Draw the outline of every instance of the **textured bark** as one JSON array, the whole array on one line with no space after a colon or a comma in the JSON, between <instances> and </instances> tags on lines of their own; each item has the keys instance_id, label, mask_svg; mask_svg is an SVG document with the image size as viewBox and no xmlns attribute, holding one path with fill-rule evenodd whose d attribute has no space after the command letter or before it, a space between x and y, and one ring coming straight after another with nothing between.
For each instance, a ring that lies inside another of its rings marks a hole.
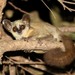
<instances>
[{"instance_id":1,"label":"textured bark","mask_svg":"<svg viewBox=\"0 0 75 75\"><path fill-rule=\"evenodd\" d=\"M6 0L0 0L0 21L1 23L3 12L2 14L3 8L4 8L6 4Z\"/></svg>"},{"instance_id":2,"label":"textured bark","mask_svg":"<svg viewBox=\"0 0 75 75\"><path fill-rule=\"evenodd\" d=\"M40 40L40 43L39 40L30 40L26 41L22 40L9 40L3 41L5 40L1 41L0 42L0 54L2 54L7 51L11 51L22 50L27 50L27 51L35 49L49 50L52 48L60 47L64 49L64 47L62 43L57 42L53 42L47 41L44 39L45 40Z\"/></svg>"}]
</instances>

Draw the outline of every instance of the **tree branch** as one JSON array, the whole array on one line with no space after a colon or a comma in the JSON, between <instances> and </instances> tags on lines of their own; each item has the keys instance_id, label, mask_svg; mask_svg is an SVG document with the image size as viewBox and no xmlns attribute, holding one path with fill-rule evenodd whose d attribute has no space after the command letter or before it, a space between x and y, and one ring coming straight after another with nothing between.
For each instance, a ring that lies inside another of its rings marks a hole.
<instances>
[{"instance_id":1,"label":"tree branch","mask_svg":"<svg viewBox=\"0 0 75 75\"><path fill-rule=\"evenodd\" d=\"M6 4L6 0L0 0L0 21L1 23L3 12L2 14L3 8L4 8Z\"/></svg>"},{"instance_id":2,"label":"tree branch","mask_svg":"<svg viewBox=\"0 0 75 75\"><path fill-rule=\"evenodd\" d=\"M75 3L63 0L58 0L59 3L63 6L64 10L66 9L70 11L70 12L75 11L75 9L73 9L65 5L64 3L70 4L74 5Z\"/></svg>"},{"instance_id":3,"label":"tree branch","mask_svg":"<svg viewBox=\"0 0 75 75\"><path fill-rule=\"evenodd\" d=\"M31 15L29 13L15 6L13 3L9 2L8 2L11 6L17 10L18 10L23 13L26 14Z\"/></svg>"}]
</instances>

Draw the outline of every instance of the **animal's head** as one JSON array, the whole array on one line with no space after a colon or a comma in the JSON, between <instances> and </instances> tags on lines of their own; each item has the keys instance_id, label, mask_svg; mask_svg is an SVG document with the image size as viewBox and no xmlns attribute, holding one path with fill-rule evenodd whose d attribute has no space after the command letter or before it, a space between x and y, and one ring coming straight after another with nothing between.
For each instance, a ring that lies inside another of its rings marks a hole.
<instances>
[{"instance_id":1,"label":"animal's head","mask_svg":"<svg viewBox=\"0 0 75 75\"><path fill-rule=\"evenodd\" d=\"M24 14L22 18L22 19L14 21L14 22L9 21L11 20L5 19L4 19L2 23L3 23L4 28L12 34L16 39L20 39L24 33L28 30L29 30L30 26L30 19L29 15L25 14Z\"/></svg>"}]
</instances>

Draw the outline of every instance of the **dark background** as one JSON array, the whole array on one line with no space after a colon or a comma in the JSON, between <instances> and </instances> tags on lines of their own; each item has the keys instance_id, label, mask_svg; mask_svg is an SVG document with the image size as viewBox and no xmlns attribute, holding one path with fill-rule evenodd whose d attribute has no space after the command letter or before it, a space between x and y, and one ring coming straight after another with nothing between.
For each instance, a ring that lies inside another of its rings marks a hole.
<instances>
[{"instance_id":1,"label":"dark background","mask_svg":"<svg viewBox=\"0 0 75 75\"><path fill-rule=\"evenodd\" d=\"M16 6L20 8L25 11L30 12L35 10L39 12L39 15L42 20L43 18L43 20L48 22L51 23L50 17L49 14L50 12L46 7L41 1L42 0L7 0L11 2ZM71 12L66 9L67 10L64 10L62 5L56 0L44 0L47 5L48 5L50 9L53 9L54 7L58 7L60 11L61 18L65 21L73 22L74 21L75 13L74 15L75 12ZM5 6L4 13L7 9L11 9L14 10L14 14L12 18L9 19L12 21L13 21L21 18L23 14L24 13L19 12L21 11L16 10L10 5L7 3L6 8ZM68 6L72 8L74 8L74 5L65 4ZM68 1L69 1L70 0L68 0Z\"/></svg>"}]
</instances>

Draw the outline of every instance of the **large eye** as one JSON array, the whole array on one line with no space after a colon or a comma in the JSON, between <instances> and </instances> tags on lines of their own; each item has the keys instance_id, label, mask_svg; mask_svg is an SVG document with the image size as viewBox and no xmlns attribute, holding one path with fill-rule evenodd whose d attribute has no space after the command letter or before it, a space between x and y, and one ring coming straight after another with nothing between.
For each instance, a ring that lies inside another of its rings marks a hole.
<instances>
[{"instance_id":1,"label":"large eye","mask_svg":"<svg viewBox=\"0 0 75 75\"><path fill-rule=\"evenodd\" d=\"M17 31L17 27L15 27L17 26L13 27L13 31L16 32Z\"/></svg>"},{"instance_id":2,"label":"large eye","mask_svg":"<svg viewBox=\"0 0 75 75\"><path fill-rule=\"evenodd\" d=\"M22 30L25 29L25 25L20 25L20 29Z\"/></svg>"}]
</instances>

